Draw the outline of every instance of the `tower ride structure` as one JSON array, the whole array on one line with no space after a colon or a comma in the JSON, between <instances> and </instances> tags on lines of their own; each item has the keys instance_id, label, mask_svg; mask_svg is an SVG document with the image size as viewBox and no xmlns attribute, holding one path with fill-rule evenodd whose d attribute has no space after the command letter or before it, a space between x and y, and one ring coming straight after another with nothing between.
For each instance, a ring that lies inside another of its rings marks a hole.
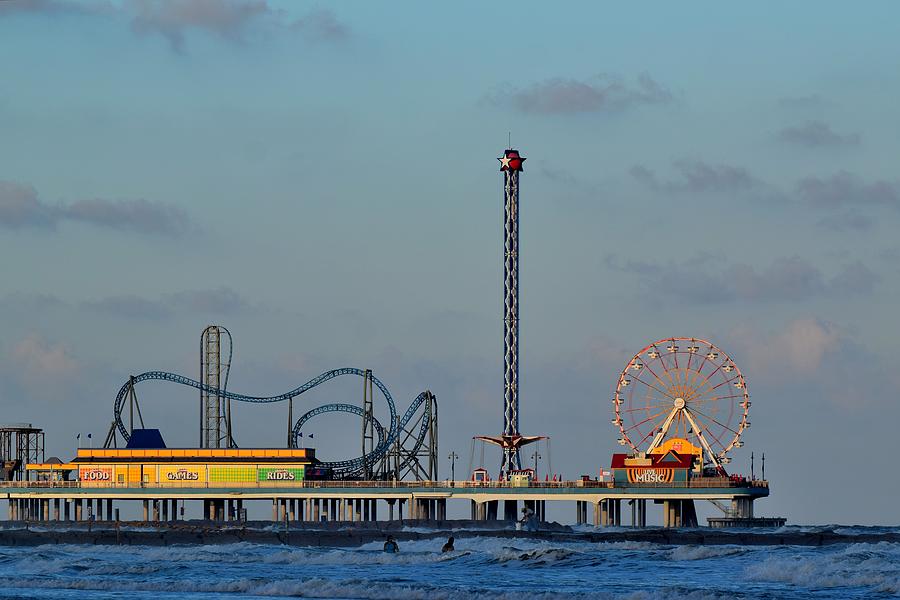
<instances>
[{"instance_id":1,"label":"tower ride structure","mask_svg":"<svg viewBox=\"0 0 900 600\"><path fill-rule=\"evenodd\" d=\"M544 438L544 436L522 436L519 431L519 218L519 181L525 159L516 149L508 148L498 159L503 178L504 218L504 374L503 433L499 436L475 436L480 440L500 446L502 451L501 473L521 470L520 447Z\"/></svg>"},{"instance_id":2,"label":"tower ride structure","mask_svg":"<svg viewBox=\"0 0 900 600\"><path fill-rule=\"evenodd\" d=\"M231 414L231 399L225 396L232 357L232 336L226 327L211 325L205 328L201 336L201 379L205 386L201 388L201 415L200 448L230 448L236 446L233 438Z\"/></svg>"}]
</instances>

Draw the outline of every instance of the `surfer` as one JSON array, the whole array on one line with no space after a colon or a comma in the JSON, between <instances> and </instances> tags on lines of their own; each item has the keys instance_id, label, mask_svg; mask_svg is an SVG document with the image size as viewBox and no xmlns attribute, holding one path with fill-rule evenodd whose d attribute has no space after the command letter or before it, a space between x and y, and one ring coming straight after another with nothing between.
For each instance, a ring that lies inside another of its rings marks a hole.
<instances>
[{"instance_id":1,"label":"surfer","mask_svg":"<svg viewBox=\"0 0 900 600\"><path fill-rule=\"evenodd\" d=\"M455 550L454 545L454 537L450 536L447 541L443 546L441 552L443 553L452 552Z\"/></svg>"},{"instance_id":2,"label":"surfer","mask_svg":"<svg viewBox=\"0 0 900 600\"><path fill-rule=\"evenodd\" d=\"M399 547L397 543L394 539L394 537L389 535L386 540L383 547L384 552L389 553L395 553L399 552Z\"/></svg>"},{"instance_id":3,"label":"surfer","mask_svg":"<svg viewBox=\"0 0 900 600\"><path fill-rule=\"evenodd\" d=\"M537 525L534 511L528 507L523 507L522 512L522 516L519 522L518 528L530 531L537 531Z\"/></svg>"}]
</instances>

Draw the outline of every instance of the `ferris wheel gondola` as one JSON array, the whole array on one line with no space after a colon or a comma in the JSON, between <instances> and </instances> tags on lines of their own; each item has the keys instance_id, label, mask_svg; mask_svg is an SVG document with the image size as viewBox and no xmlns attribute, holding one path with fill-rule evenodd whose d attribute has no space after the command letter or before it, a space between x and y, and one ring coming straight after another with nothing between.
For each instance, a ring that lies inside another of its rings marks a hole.
<instances>
[{"instance_id":1,"label":"ferris wheel gondola","mask_svg":"<svg viewBox=\"0 0 900 600\"><path fill-rule=\"evenodd\" d=\"M718 467L729 462L728 453L734 448L742 446L741 435L750 425L748 418L750 403L746 382L739 368L727 354L708 341L695 338L673 337L652 343L633 356L619 376L613 401L615 415L611 422L620 430L619 445L629 446L637 452L651 453L669 438L683 438L694 442L704 450L704 461Z\"/></svg>"}]
</instances>

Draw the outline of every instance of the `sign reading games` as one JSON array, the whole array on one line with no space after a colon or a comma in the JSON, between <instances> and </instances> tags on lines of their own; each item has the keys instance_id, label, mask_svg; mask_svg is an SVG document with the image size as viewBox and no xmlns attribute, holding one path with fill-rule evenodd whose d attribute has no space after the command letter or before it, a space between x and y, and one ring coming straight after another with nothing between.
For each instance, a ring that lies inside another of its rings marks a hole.
<instances>
[{"instance_id":1,"label":"sign reading games","mask_svg":"<svg viewBox=\"0 0 900 600\"><path fill-rule=\"evenodd\" d=\"M171 471L166 474L166 479L170 481L199 481L199 473L195 471L191 471L186 469L180 469L176 471Z\"/></svg>"}]
</instances>

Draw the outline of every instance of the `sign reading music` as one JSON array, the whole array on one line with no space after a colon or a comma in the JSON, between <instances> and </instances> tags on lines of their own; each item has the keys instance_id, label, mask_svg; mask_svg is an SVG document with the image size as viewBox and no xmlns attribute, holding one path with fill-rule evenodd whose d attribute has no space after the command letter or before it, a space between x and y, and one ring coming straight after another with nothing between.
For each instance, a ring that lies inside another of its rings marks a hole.
<instances>
[{"instance_id":1,"label":"sign reading music","mask_svg":"<svg viewBox=\"0 0 900 600\"><path fill-rule=\"evenodd\" d=\"M674 469L670 468L628 468L627 473L628 483L651 483L655 484L662 483L671 483L674 479Z\"/></svg>"}]
</instances>

